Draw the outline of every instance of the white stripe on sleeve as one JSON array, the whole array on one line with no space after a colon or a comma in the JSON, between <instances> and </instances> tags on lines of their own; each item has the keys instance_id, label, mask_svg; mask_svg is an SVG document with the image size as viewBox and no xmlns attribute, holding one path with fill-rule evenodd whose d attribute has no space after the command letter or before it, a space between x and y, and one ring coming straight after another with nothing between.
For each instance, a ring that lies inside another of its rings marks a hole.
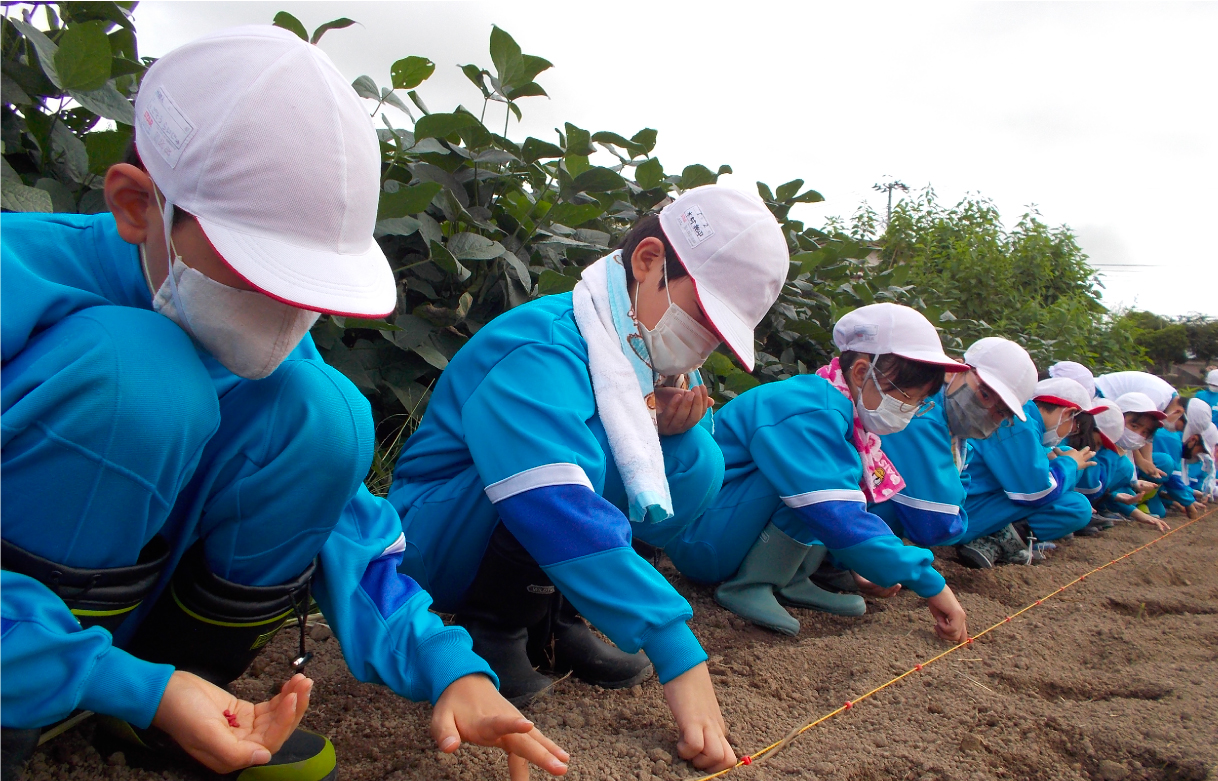
<instances>
[{"instance_id":1,"label":"white stripe on sleeve","mask_svg":"<svg viewBox=\"0 0 1218 781\"><path fill-rule=\"evenodd\" d=\"M485 493L491 501L495 503L536 488L560 485L582 485L592 490L592 483L582 468L576 464L566 463L552 463L531 468L486 486Z\"/></svg>"},{"instance_id":2,"label":"white stripe on sleeve","mask_svg":"<svg viewBox=\"0 0 1218 781\"><path fill-rule=\"evenodd\" d=\"M829 501L866 502L865 496L861 490L855 489L825 489L781 497L784 503L793 509Z\"/></svg>"}]
</instances>

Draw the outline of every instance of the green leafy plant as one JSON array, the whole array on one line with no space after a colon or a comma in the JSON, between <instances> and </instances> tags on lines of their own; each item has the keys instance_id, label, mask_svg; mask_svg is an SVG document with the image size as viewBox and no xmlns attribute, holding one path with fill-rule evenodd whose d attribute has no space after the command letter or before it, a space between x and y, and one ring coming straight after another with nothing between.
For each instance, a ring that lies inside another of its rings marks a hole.
<instances>
[{"instance_id":1,"label":"green leafy plant","mask_svg":"<svg viewBox=\"0 0 1218 781\"><path fill-rule=\"evenodd\" d=\"M109 166L120 160L131 137L134 115L131 99L149 62L139 59L131 12L135 2L72 2L57 4L6 4L0 27L0 52L2 56L0 125L3 156L0 206L9 211L95 213L105 209L100 180ZM45 31L35 24L36 15L43 15Z\"/></svg>"}]
</instances>

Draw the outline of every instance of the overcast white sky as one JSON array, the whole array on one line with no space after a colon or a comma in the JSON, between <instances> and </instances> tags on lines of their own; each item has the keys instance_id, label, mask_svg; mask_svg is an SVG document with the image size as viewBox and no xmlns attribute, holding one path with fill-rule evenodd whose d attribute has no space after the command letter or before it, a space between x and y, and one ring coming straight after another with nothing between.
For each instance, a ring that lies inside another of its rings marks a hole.
<instances>
[{"instance_id":1,"label":"overcast white sky","mask_svg":"<svg viewBox=\"0 0 1218 781\"><path fill-rule=\"evenodd\" d=\"M456 67L471 62L490 69L488 41L492 23L512 33L525 52L545 57L556 66L538 78L551 97L523 99L524 122L508 132L518 142L530 134L550 141L563 122L629 135L646 126L660 130L656 154L671 173L690 163L730 164L736 172L720 181L744 189L801 178L827 198L795 215L816 226L828 215L848 215L866 198L882 214L885 200L870 185L891 175L916 188L932 183L941 200L953 203L969 191L994 199L1010 225L1033 203L1048 223L1070 225L1106 282L1105 302L1175 315L1196 311L1218 317L1218 246L1212 238L1218 201L1217 107L1213 50L1218 34L1218 3L1089 3L646 2L175 2L144 0L134 12L143 55L157 56L205 32L237 24L269 22L278 10L289 10L310 28L344 15L364 25L330 32L321 45L347 76L369 75L387 85L391 62L408 55L426 56L437 64L436 74L418 89L432 111L450 111L459 103L480 111L481 96ZM501 106L492 105L487 123L502 122Z\"/></svg>"}]
</instances>

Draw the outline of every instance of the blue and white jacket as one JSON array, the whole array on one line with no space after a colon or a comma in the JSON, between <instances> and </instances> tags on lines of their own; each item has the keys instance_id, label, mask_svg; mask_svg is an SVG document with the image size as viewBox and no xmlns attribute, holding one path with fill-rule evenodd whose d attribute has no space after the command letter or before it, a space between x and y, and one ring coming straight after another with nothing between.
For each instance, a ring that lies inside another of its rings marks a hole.
<instances>
[{"instance_id":1,"label":"blue and white jacket","mask_svg":"<svg viewBox=\"0 0 1218 781\"><path fill-rule=\"evenodd\" d=\"M715 417L715 438L723 452L726 467L725 483L742 478L758 470L773 485L784 504L796 512L842 565L885 587L899 582L924 597L936 596L945 586L944 578L932 567L933 555L926 549L904 545L881 518L868 511L865 495L860 488L863 464L853 442L853 404L827 380L815 375L802 375L752 388L731 401Z\"/></svg>"},{"instance_id":2,"label":"blue and white jacket","mask_svg":"<svg viewBox=\"0 0 1218 781\"><path fill-rule=\"evenodd\" d=\"M624 651L644 649L665 683L708 658L687 624L693 610L660 573L631 548L631 525L624 513L602 496L612 456L597 410L588 365L587 344L575 324L571 293L545 297L510 310L479 331L449 363L431 396L423 422L404 446L394 473L395 484L449 479L474 466L501 520L580 613ZM451 534L463 533L456 523Z\"/></svg>"},{"instance_id":3,"label":"blue and white jacket","mask_svg":"<svg viewBox=\"0 0 1218 781\"><path fill-rule=\"evenodd\" d=\"M988 438L970 440L972 452L967 468L970 479L967 489L968 496L979 496L1001 492L1009 501L1022 506L1039 507L1051 504L1076 486L1081 472L1072 458L1048 459L1049 450L1041 443L1045 428L1039 409L1033 400L1024 405L1026 420L1012 419L1012 426L1000 428Z\"/></svg>"}]
</instances>

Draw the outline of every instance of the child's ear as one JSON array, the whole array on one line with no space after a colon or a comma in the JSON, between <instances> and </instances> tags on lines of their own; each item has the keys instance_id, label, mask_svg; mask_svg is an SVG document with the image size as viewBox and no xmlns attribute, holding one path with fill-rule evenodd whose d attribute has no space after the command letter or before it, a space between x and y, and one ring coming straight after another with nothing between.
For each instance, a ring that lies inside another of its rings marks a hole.
<instances>
[{"instance_id":1,"label":"child's ear","mask_svg":"<svg viewBox=\"0 0 1218 781\"><path fill-rule=\"evenodd\" d=\"M108 207L115 219L120 236L128 243L138 245L146 242L149 228L148 215L154 185L149 175L138 167L125 163L120 163L110 167L106 174L104 182L104 196Z\"/></svg>"},{"instance_id":2,"label":"child's ear","mask_svg":"<svg viewBox=\"0 0 1218 781\"><path fill-rule=\"evenodd\" d=\"M641 240L635 248L630 259L634 281L638 282L646 277L654 267L655 262L665 262L665 252L663 242L654 237L648 237Z\"/></svg>"}]
</instances>

